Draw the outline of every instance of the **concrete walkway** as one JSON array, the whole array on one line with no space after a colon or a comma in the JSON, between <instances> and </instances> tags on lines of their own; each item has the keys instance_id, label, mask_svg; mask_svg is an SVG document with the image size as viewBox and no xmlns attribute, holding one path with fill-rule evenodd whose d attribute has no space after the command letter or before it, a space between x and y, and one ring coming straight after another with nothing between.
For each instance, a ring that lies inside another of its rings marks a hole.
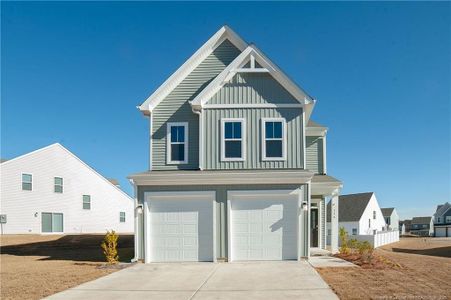
<instances>
[{"instance_id":1,"label":"concrete walkway","mask_svg":"<svg viewBox=\"0 0 451 300\"><path fill-rule=\"evenodd\" d=\"M309 263L305 261L297 262L257 262L235 263L195 263L137 264L133 266L49 297L48 299L94 299L98 300L107 299L184 299L232 299L236 300L245 299L339 299Z\"/></svg>"},{"instance_id":2,"label":"concrete walkway","mask_svg":"<svg viewBox=\"0 0 451 300\"><path fill-rule=\"evenodd\" d=\"M309 262L312 266L316 268L323 267L357 267L355 264L339 258L331 256L313 256L309 258Z\"/></svg>"}]
</instances>

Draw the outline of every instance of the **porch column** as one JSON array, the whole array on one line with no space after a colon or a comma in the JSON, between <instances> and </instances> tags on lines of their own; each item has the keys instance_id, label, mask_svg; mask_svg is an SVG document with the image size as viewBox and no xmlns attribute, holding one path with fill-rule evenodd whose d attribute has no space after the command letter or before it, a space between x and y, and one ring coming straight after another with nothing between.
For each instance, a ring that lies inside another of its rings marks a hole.
<instances>
[{"instance_id":1,"label":"porch column","mask_svg":"<svg viewBox=\"0 0 451 300\"><path fill-rule=\"evenodd\" d=\"M332 195L331 202L331 252L333 253L337 253L338 251L338 244L339 236L338 238L339 228L339 224L338 220L339 214L338 205L339 207L338 196L338 192Z\"/></svg>"}]
</instances>

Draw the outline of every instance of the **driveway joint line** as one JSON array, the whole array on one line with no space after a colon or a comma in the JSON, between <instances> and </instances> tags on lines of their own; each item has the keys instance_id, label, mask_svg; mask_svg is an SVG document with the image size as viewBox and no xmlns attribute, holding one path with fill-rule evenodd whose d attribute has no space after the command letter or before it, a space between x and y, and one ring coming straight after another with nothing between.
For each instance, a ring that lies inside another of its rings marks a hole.
<instances>
[{"instance_id":1,"label":"driveway joint line","mask_svg":"<svg viewBox=\"0 0 451 300\"><path fill-rule=\"evenodd\" d=\"M212 271L203 282L191 296L188 300L194 299L193 298L198 292L207 282L213 275L216 271L219 268L220 264L217 264Z\"/></svg>"}]
</instances>

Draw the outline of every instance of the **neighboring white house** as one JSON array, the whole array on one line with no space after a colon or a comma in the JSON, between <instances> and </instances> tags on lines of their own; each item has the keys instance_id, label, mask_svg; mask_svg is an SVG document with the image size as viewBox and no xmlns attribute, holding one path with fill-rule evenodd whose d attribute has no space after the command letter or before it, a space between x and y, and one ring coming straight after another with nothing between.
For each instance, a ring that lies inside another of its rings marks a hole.
<instances>
[{"instance_id":1,"label":"neighboring white house","mask_svg":"<svg viewBox=\"0 0 451 300\"><path fill-rule=\"evenodd\" d=\"M108 230L115 230L121 233L134 232L133 200L117 186L102 176L61 145L56 143L4 162L0 163L1 181L0 219L3 234L90 233L104 233Z\"/></svg>"},{"instance_id":2,"label":"neighboring white house","mask_svg":"<svg viewBox=\"0 0 451 300\"><path fill-rule=\"evenodd\" d=\"M382 213L384 217L386 225L388 226L388 229L397 230L399 230L399 216L397 213L396 209L392 207L393 208L381 208Z\"/></svg>"},{"instance_id":3,"label":"neighboring white house","mask_svg":"<svg viewBox=\"0 0 451 300\"><path fill-rule=\"evenodd\" d=\"M351 238L354 238L358 240L367 240L376 247L391 243L399 240L399 231L391 229L387 231L387 226L383 215L374 192L369 192L367 193L362 193L345 195L339 196L339 202L338 206L339 216L339 228L343 227ZM330 213L328 213L328 234L330 227ZM330 211L330 202L328 205L328 212Z\"/></svg>"}]
</instances>

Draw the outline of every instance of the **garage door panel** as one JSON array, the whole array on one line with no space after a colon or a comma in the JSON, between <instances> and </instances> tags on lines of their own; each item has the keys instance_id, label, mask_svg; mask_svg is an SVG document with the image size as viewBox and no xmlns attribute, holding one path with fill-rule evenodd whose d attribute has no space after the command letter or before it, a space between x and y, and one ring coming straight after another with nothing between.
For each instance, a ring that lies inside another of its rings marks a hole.
<instances>
[{"instance_id":1,"label":"garage door panel","mask_svg":"<svg viewBox=\"0 0 451 300\"><path fill-rule=\"evenodd\" d=\"M297 259L297 224L298 200L297 195L292 196L287 194L278 196L268 194L270 195L259 195L254 197L247 195L241 199L239 196L235 196L230 200L231 208L231 256L232 260L272 260L293 259Z\"/></svg>"},{"instance_id":2,"label":"garage door panel","mask_svg":"<svg viewBox=\"0 0 451 300\"><path fill-rule=\"evenodd\" d=\"M188 261L213 261L213 199L197 199L193 197L184 197L181 195L176 198L166 199L150 198L149 203L149 212L150 230L149 234L150 252L150 260L155 262Z\"/></svg>"}]
</instances>

